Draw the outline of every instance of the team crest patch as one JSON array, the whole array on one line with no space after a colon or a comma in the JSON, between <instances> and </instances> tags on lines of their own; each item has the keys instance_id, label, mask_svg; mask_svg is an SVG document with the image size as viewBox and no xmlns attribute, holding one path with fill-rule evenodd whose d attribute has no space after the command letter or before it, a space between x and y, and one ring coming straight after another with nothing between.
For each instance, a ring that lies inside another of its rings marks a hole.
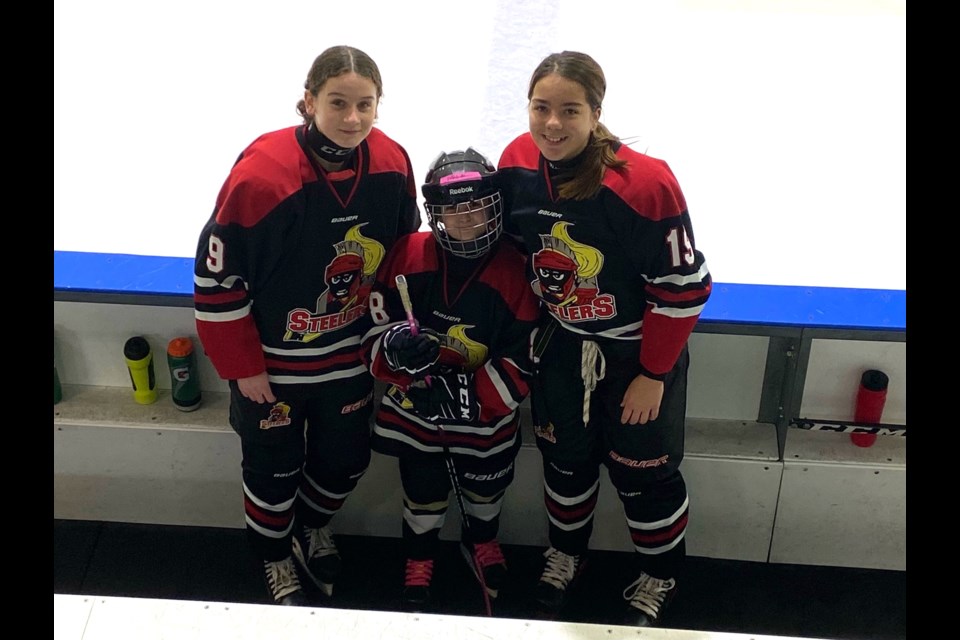
<instances>
[{"instance_id":1,"label":"team crest patch","mask_svg":"<svg viewBox=\"0 0 960 640\"><path fill-rule=\"evenodd\" d=\"M536 436L554 444L556 444L556 438L554 434L554 426L552 423L548 423L546 427L542 427L537 425L534 426L534 432Z\"/></svg>"},{"instance_id":2,"label":"team crest patch","mask_svg":"<svg viewBox=\"0 0 960 640\"><path fill-rule=\"evenodd\" d=\"M360 229L368 223L361 223L348 229L343 240L333 244L334 257L326 266L324 272L324 282L327 288L318 296L315 308L295 308L288 312L284 341L306 343L313 341L325 333L339 329L351 324L367 313L369 298L378 268L386 252L384 246L376 240L363 235Z\"/></svg>"},{"instance_id":3,"label":"team crest patch","mask_svg":"<svg viewBox=\"0 0 960 640\"><path fill-rule=\"evenodd\" d=\"M531 284L535 293L543 300L552 314L564 321L573 323L614 318L617 314L615 296L603 293L598 289L598 277L603 268L604 256L597 248L575 241L569 233L569 227L575 226L568 222L560 221L553 224L550 234L540 234L542 249L533 254L532 263L535 279Z\"/></svg>"},{"instance_id":4,"label":"team crest patch","mask_svg":"<svg viewBox=\"0 0 960 640\"><path fill-rule=\"evenodd\" d=\"M290 409L289 405L283 402L277 402L270 410L268 418L260 421L259 428L263 430L284 426L291 424L291 420L289 417Z\"/></svg>"}]
</instances>

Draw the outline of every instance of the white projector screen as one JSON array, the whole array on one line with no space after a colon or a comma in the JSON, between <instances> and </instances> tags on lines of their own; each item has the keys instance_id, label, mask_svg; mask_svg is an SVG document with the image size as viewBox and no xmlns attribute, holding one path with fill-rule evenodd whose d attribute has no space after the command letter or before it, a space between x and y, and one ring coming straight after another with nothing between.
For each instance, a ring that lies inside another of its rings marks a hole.
<instances>
[{"instance_id":1,"label":"white projector screen","mask_svg":"<svg viewBox=\"0 0 960 640\"><path fill-rule=\"evenodd\" d=\"M905 290L905 45L905 1L809 0L499 1L478 3L369 0L355 5L296 0L256 1L172 0L161 3L92 0L80 3L55 1L55 251L191 257L220 186L239 152L260 133L300 122L294 108L313 58L328 46L347 43L367 51L380 65L385 87L378 126L408 149L419 180L438 151L474 146L496 161L507 142L527 128L526 95L530 73L545 54L566 49L587 51L604 67L609 85L601 121L637 149L668 160L685 192L698 241L716 282Z\"/></svg>"}]
</instances>

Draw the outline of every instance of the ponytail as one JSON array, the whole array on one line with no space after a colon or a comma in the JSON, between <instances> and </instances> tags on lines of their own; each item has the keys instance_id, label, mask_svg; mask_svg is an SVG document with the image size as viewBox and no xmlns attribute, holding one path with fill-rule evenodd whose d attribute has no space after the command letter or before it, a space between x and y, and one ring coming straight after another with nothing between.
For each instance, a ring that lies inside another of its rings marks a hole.
<instances>
[{"instance_id":1,"label":"ponytail","mask_svg":"<svg viewBox=\"0 0 960 640\"><path fill-rule=\"evenodd\" d=\"M590 137L584 157L578 168L574 177L560 186L559 191L559 196L564 199L575 200L586 200L596 195L600 188L607 167L617 169L626 165L627 161L617 157L614 147L620 143L619 138L613 134L602 124L598 122Z\"/></svg>"}]
</instances>

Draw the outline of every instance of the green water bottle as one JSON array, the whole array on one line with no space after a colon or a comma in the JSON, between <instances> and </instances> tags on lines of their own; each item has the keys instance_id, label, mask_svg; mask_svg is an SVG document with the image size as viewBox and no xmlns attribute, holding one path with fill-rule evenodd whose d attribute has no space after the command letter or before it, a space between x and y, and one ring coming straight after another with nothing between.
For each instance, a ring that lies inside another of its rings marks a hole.
<instances>
[{"instance_id":1,"label":"green water bottle","mask_svg":"<svg viewBox=\"0 0 960 640\"><path fill-rule=\"evenodd\" d=\"M197 373L195 355L192 342L189 337L179 337L169 341L167 349L167 357L171 378L172 398L176 407L183 411L192 411L200 407L201 397L201 392Z\"/></svg>"},{"instance_id":2,"label":"green water bottle","mask_svg":"<svg viewBox=\"0 0 960 640\"><path fill-rule=\"evenodd\" d=\"M146 405L155 402L158 396L154 370L153 355L149 344L143 336L136 336L128 339L124 346L124 354L134 392L134 399L137 403Z\"/></svg>"}]
</instances>

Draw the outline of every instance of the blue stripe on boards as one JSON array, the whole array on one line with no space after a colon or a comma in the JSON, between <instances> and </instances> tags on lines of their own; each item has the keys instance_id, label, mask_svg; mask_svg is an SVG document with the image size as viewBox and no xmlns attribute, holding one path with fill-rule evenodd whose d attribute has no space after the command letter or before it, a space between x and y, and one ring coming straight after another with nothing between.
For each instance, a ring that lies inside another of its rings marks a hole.
<instances>
[{"instance_id":1,"label":"blue stripe on boards","mask_svg":"<svg viewBox=\"0 0 960 640\"><path fill-rule=\"evenodd\" d=\"M719 323L902 331L906 329L906 290L898 290L715 283L712 294L700 318L700 323ZM89 292L93 294L135 294L192 296L194 259L190 258L62 251L54 251L54 291Z\"/></svg>"}]
</instances>

